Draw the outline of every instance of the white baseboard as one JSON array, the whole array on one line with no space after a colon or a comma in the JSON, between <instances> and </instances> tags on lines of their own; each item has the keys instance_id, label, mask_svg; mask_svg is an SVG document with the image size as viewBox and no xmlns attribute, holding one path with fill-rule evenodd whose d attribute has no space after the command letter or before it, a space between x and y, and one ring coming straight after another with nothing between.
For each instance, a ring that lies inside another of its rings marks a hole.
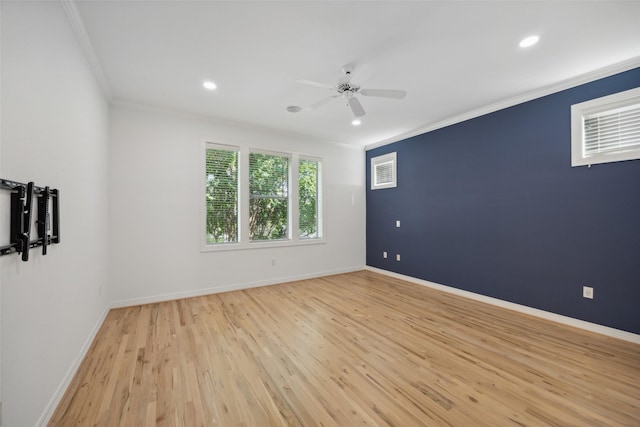
<instances>
[{"instance_id":1,"label":"white baseboard","mask_svg":"<svg viewBox=\"0 0 640 427\"><path fill-rule=\"evenodd\" d=\"M83 345L73 363L64 376L62 381L56 390L42 414L35 425L37 427L46 427L49 421L60 402L76 373L81 363L85 357L104 321L111 308L107 306L91 331L89 336Z\"/></svg>"},{"instance_id":2,"label":"white baseboard","mask_svg":"<svg viewBox=\"0 0 640 427\"><path fill-rule=\"evenodd\" d=\"M526 306L471 292L424 280L380 269L374 267L366 266L364 269L438 290L482 302L552 321L574 327L638 344L640 344L640 335L593 323Z\"/></svg>"},{"instance_id":3,"label":"white baseboard","mask_svg":"<svg viewBox=\"0 0 640 427\"><path fill-rule=\"evenodd\" d=\"M283 283L308 279L363 270L365 266L355 266L342 269L318 272L300 275L280 277L272 279L252 282L239 283L235 284L212 288L208 288L172 293L162 294L154 296L137 298L115 301L112 303L110 308L119 308L161 302L226 292L266 286Z\"/></svg>"}]
</instances>

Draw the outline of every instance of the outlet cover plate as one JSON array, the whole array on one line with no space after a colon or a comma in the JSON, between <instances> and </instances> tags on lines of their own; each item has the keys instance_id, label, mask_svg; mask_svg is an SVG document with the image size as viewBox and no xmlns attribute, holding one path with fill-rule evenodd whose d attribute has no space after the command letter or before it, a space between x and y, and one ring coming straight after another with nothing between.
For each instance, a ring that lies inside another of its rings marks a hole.
<instances>
[{"instance_id":1,"label":"outlet cover plate","mask_svg":"<svg viewBox=\"0 0 640 427\"><path fill-rule=\"evenodd\" d=\"M584 286L583 287L583 296L584 298L593 299L594 297L594 291L592 287Z\"/></svg>"}]
</instances>

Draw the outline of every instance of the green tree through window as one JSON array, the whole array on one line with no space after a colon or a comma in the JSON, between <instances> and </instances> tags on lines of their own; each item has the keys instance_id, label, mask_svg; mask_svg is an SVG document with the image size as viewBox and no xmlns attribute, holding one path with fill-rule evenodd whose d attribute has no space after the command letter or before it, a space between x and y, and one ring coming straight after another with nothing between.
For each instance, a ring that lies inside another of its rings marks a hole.
<instances>
[{"instance_id":1,"label":"green tree through window","mask_svg":"<svg viewBox=\"0 0 640 427\"><path fill-rule=\"evenodd\" d=\"M319 237L318 222L318 202L319 162L314 160L301 159L299 163L299 237L305 239Z\"/></svg>"},{"instance_id":2,"label":"green tree through window","mask_svg":"<svg viewBox=\"0 0 640 427\"><path fill-rule=\"evenodd\" d=\"M288 238L288 229L289 217L288 212L289 202L289 158L285 156L257 153L249 153L249 240L276 240Z\"/></svg>"}]
</instances>

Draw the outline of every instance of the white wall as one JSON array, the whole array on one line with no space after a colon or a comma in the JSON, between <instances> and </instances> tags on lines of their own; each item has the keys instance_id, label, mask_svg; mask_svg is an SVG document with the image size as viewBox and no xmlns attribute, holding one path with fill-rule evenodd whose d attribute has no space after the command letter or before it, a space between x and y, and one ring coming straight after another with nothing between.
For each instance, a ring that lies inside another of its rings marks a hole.
<instances>
[{"instance_id":1,"label":"white wall","mask_svg":"<svg viewBox=\"0 0 640 427\"><path fill-rule=\"evenodd\" d=\"M1 279L2 375L3 425L13 427L32 426L45 420L73 370L78 359L108 306L106 297L108 242L108 196L107 165L108 107L80 50L59 2L2 2L2 74L2 141L0 167L2 177L23 182L32 181L41 186L48 185L61 190L61 244L50 246L46 257L38 249L31 251L29 262L23 263L17 254L0 257ZM0 202L0 214L5 218L10 209L4 197Z\"/></svg>"},{"instance_id":2,"label":"white wall","mask_svg":"<svg viewBox=\"0 0 640 427\"><path fill-rule=\"evenodd\" d=\"M46 423L112 302L122 305L273 283L360 269L365 265L365 227L364 150L333 144L321 143L195 116L117 104L109 109L58 2L2 2L0 83L1 97L0 171L3 178L61 189L61 244L50 246L46 257L37 248L30 253L30 261L24 264L16 254L0 257L1 393L3 404L3 426L31 426ZM326 243L318 245L218 252L200 252L201 165L204 139L260 148L301 153L323 157ZM0 239L8 238L8 194L0 194Z\"/></svg>"},{"instance_id":3,"label":"white wall","mask_svg":"<svg viewBox=\"0 0 640 427\"><path fill-rule=\"evenodd\" d=\"M309 141L259 130L245 128L195 116L117 104L111 108L110 145L110 298L119 306L189 295L194 295L249 286L255 286L364 268L365 259L364 150ZM200 252L203 143L206 138L219 142L276 150L294 152L323 157L326 244L319 245L209 252ZM271 258L276 258L276 266L271 265Z\"/></svg>"}]
</instances>

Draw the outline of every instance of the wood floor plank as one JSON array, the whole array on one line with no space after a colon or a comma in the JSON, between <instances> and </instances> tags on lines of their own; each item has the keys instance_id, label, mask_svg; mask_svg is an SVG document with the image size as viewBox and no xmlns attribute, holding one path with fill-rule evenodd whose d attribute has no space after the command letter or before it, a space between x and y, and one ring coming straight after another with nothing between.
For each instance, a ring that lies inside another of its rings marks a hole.
<instances>
[{"instance_id":1,"label":"wood floor plank","mask_svg":"<svg viewBox=\"0 0 640 427\"><path fill-rule=\"evenodd\" d=\"M640 426L640 346L448 294L367 271L358 272L246 290L113 310L109 314L51 420L49 426L422 426Z\"/></svg>"}]
</instances>

